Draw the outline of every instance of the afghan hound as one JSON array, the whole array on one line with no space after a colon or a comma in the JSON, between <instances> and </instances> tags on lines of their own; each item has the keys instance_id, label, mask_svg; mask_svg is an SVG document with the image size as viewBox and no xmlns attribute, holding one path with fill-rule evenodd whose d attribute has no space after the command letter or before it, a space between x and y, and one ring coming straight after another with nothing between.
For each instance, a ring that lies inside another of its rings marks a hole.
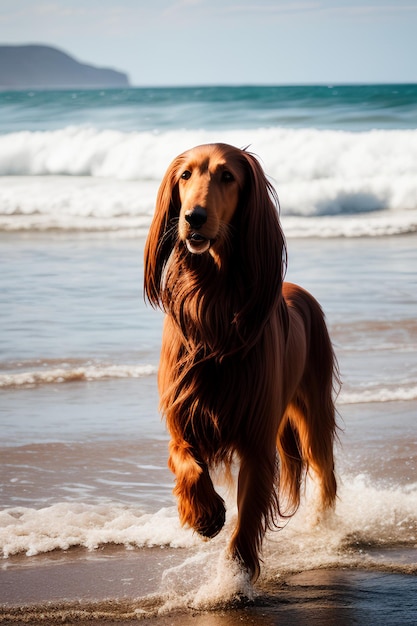
<instances>
[{"instance_id":1,"label":"afghan hound","mask_svg":"<svg viewBox=\"0 0 417 626\"><path fill-rule=\"evenodd\" d=\"M333 507L336 495L333 450L336 425L333 392L338 379L337 364L320 305L306 290L282 280L286 269L286 246L278 215L278 196L252 153L224 144L208 144L193 148L174 159L161 182L144 254L144 293L149 302L165 312L158 381L161 410L171 436L168 465L176 477L174 492L177 498L180 521L208 539L217 535L225 523L225 504L214 488L209 470L220 465L230 471L232 461L238 462L237 494L238 518L229 546L230 553L255 580L259 576L262 541L267 530L277 525L280 516L293 514L300 503L300 488L309 469L319 479L322 508Z\"/></svg>"}]
</instances>

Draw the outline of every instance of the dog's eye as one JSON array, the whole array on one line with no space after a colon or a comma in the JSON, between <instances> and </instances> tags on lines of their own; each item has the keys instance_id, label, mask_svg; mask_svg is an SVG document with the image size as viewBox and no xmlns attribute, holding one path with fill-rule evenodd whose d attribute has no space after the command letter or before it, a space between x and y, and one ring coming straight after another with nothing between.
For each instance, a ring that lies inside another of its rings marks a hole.
<instances>
[{"instance_id":1,"label":"dog's eye","mask_svg":"<svg viewBox=\"0 0 417 626\"><path fill-rule=\"evenodd\" d=\"M181 177L181 179L188 180L191 176L191 172L189 170L185 170L182 174Z\"/></svg>"},{"instance_id":2,"label":"dog's eye","mask_svg":"<svg viewBox=\"0 0 417 626\"><path fill-rule=\"evenodd\" d=\"M221 181L227 183L231 182L235 180L233 174L227 170L224 170L221 175Z\"/></svg>"}]
</instances>

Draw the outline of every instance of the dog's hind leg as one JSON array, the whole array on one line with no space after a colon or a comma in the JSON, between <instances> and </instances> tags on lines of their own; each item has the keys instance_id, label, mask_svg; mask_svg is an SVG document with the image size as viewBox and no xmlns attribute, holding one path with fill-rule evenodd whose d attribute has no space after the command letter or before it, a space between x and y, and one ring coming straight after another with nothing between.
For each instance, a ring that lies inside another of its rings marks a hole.
<instances>
[{"instance_id":1,"label":"dog's hind leg","mask_svg":"<svg viewBox=\"0 0 417 626\"><path fill-rule=\"evenodd\" d=\"M333 395L340 385L338 367L322 310L319 304L308 292L293 284L284 283L283 292L292 318L297 317L303 321L307 351L305 357L304 371L297 389L287 410L287 414L291 427L296 434L300 456L306 468L312 470L318 479L321 486L321 504L323 509L332 507L335 501L337 487L335 478L333 449L336 429L336 414Z\"/></svg>"},{"instance_id":2,"label":"dog's hind leg","mask_svg":"<svg viewBox=\"0 0 417 626\"><path fill-rule=\"evenodd\" d=\"M197 459L191 446L185 441L172 440L169 447L170 453L168 464L170 469L176 476L176 482L173 492L178 501L178 508L181 524L190 526L201 535L207 538L212 538L220 532L225 522L225 507L223 499L216 493L206 464Z\"/></svg>"},{"instance_id":3,"label":"dog's hind leg","mask_svg":"<svg viewBox=\"0 0 417 626\"><path fill-rule=\"evenodd\" d=\"M320 484L320 509L323 511L334 506L337 488L334 470L334 458L333 451L334 429L333 423L334 413L332 409L328 409L324 402L318 405L306 398L306 402L293 403L289 410L291 424L297 433L301 456L305 465L306 469L313 472L313 476Z\"/></svg>"}]
</instances>

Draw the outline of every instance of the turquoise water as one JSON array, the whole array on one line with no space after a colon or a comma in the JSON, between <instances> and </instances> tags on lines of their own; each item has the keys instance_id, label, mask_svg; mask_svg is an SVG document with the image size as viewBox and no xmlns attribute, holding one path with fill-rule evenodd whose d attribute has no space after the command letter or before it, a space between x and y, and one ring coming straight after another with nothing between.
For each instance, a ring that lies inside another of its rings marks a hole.
<instances>
[{"instance_id":1,"label":"turquoise water","mask_svg":"<svg viewBox=\"0 0 417 626\"><path fill-rule=\"evenodd\" d=\"M349 130L390 129L411 129L417 126L417 85L373 85L345 86L326 86L257 87L251 86L232 87L142 88L103 90L36 91L0 92L0 133L21 130L47 130L60 128L64 124L92 124L96 127L117 129L126 131L141 130L162 130L184 128L192 129L203 128L208 129L274 127L337 129Z\"/></svg>"}]
</instances>

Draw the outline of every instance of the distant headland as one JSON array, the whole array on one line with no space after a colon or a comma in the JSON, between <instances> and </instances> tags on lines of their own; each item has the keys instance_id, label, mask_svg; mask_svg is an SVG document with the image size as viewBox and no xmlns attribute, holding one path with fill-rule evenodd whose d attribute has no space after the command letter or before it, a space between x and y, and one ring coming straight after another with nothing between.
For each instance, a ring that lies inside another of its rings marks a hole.
<instances>
[{"instance_id":1,"label":"distant headland","mask_svg":"<svg viewBox=\"0 0 417 626\"><path fill-rule=\"evenodd\" d=\"M87 89L92 88L130 87L127 74L113 69L101 68L79 62L66 53L53 47L42 45L0 45L0 90L11 89L41 88L50 89L81 88Z\"/></svg>"}]
</instances>

